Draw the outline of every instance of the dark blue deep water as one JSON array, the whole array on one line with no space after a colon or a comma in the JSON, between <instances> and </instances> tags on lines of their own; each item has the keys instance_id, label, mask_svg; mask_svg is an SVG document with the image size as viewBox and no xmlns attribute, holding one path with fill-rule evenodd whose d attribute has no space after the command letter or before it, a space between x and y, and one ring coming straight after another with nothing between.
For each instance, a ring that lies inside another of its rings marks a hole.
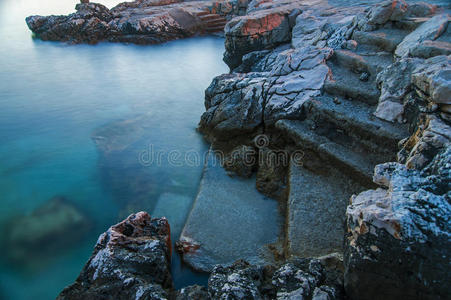
<instances>
[{"instance_id":1,"label":"dark blue deep water","mask_svg":"<svg viewBox=\"0 0 451 300\"><path fill-rule=\"evenodd\" d=\"M11 240L1 241L0 270L0 299L50 299L55 297L62 288L74 281L89 256L99 234L131 212L143 210L168 217L173 227L173 239L177 238L196 193L202 167L201 163L169 163L165 158L154 164L147 157L143 164L139 157L151 151L166 154L172 151L202 153L207 148L195 128L204 109L203 104L204 91L214 76L226 72L228 68L222 63L223 39L211 37L187 39L154 46L143 46L102 43L98 45L71 45L33 40L24 20L27 15L67 14L73 11L76 0L1 0L0 5L0 225L2 237L9 236ZM85 216L85 222L89 223L89 230L79 234L76 227L63 232L58 231L62 219L45 213L43 218L27 219L37 208L46 204L55 196L62 197ZM204 281L205 277L192 273L180 264L177 256L173 258L173 270L177 286ZM42 228L58 234L45 251L32 243ZM33 246L18 246L9 241L18 237L23 244ZM96 146L93 137L100 137L101 147ZM116 3L110 0L101 2L110 7ZM11 259L17 253L25 253L18 259Z\"/></svg>"}]
</instances>

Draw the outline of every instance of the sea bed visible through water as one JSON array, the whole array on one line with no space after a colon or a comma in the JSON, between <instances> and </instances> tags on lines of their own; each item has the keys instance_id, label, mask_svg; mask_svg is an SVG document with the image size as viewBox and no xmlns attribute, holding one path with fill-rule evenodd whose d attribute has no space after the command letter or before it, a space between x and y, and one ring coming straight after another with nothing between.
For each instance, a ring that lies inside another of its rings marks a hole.
<instances>
[{"instance_id":1,"label":"sea bed visible through water","mask_svg":"<svg viewBox=\"0 0 451 300\"><path fill-rule=\"evenodd\" d=\"M11 231L14 218L21 220L54 197L62 197L86 216L90 228L80 239L64 246L78 235L69 230L57 236L65 241L57 248L48 250L44 257L26 256L19 261L12 261L5 253L15 250L5 243L0 260L0 299L52 299L67 285L73 282L90 255L98 235L133 210L152 209L149 213L173 216L173 240L177 237L196 194L202 170L202 163L168 163L167 154L173 151L196 153L201 157L208 147L195 130L203 108L204 91L214 76L228 71L226 65L222 63L223 39L214 37L195 38L151 46L143 46L103 43L96 45L72 45L34 40L24 21L25 17L31 15L67 14L74 11L76 1L58 1L5 0L0 3L0 132L0 220L3 230ZM206 282L206 276L193 273L182 265L175 255L172 266L176 287ZM121 151L107 152L96 146L95 137L108 135L105 140L116 145L128 142ZM139 161L139 155L151 151L165 154L160 162ZM118 2L109 0L101 2L110 8ZM42 249L27 249L26 253L35 253Z\"/></svg>"}]
</instances>

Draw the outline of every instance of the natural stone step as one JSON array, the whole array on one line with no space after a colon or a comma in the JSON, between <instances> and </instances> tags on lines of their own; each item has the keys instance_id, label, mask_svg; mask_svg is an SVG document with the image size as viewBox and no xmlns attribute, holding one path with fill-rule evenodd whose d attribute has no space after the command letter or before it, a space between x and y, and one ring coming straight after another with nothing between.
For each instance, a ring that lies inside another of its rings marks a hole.
<instances>
[{"instance_id":1,"label":"natural stone step","mask_svg":"<svg viewBox=\"0 0 451 300\"><path fill-rule=\"evenodd\" d=\"M366 103L372 105L377 105L380 94L372 81L363 81L359 79L360 74L356 74L345 68L338 65L332 61L328 61L328 66L331 68L332 74L326 81L324 85L324 90L331 95L342 96Z\"/></svg>"},{"instance_id":2,"label":"natural stone step","mask_svg":"<svg viewBox=\"0 0 451 300\"><path fill-rule=\"evenodd\" d=\"M369 45L373 47L378 47L382 51L394 52L397 46L410 32L405 30L399 29L381 29L371 32L355 31L352 38L360 44L365 45Z\"/></svg>"},{"instance_id":3,"label":"natural stone step","mask_svg":"<svg viewBox=\"0 0 451 300\"><path fill-rule=\"evenodd\" d=\"M210 27L206 28L206 32L217 32L222 31L224 30L224 26L219 26L215 27Z\"/></svg>"},{"instance_id":4,"label":"natural stone step","mask_svg":"<svg viewBox=\"0 0 451 300\"><path fill-rule=\"evenodd\" d=\"M362 144L366 145L368 150L378 148L379 152L396 153L398 149L397 145L400 140L408 136L408 131L405 125L383 121L377 117L373 116L374 108L360 102L350 101L343 98L339 98L331 97L326 95L310 102L309 113L309 117L318 118L333 123L348 134L359 140ZM385 157L381 162L389 161L393 157Z\"/></svg>"},{"instance_id":5,"label":"natural stone step","mask_svg":"<svg viewBox=\"0 0 451 300\"><path fill-rule=\"evenodd\" d=\"M199 17L207 15L209 15L212 13L208 11L200 11L202 12L198 12L195 14Z\"/></svg>"},{"instance_id":6,"label":"natural stone step","mask_svg":"<svg viewBox=\"0 0 451 300\"><path fill-rule=\"evenodd\" d=\"M207 25L207 26L222 25L224 27L226 23L227 25L227 20L223 19L219 19L215 20L210 20L206 22L203 23Z\"/></svg>"},{"instance_id":7,"label":"natural stone step","mask_svg":"<svg viewBox=\"0 0 451 300\"><path fill-rule=\"evenodd\" d=\"M199 16L198 14L199 18L203 21L218 20L224 20L225 18L219 15L215 14L209 14L207 15L203 15Z\"/></svg>"},{"instance_id":8,"label":"natural stone step","mask_svg":"<svg viewBox=\"0 0 451 300\"><path fill-rule=\"evenodd\" d=\"M302 257L319 256L334 252L342 252L343 237L344 231L343 220L347 205L352 194L362 191L364 188L357 183L344 176L339 170L330 170L326 173L314 172L290 162L289 180L288 182L289 188L286 223L287 251L288 256L294 255Z\"/></svg>"},{"instance_id":9,"label":"natural stone step","mask_svg":"<svg viewBox=\"0 0 451 300\"><path fill-rule=\"evenodd\" d=\"M355 52L348 50L336 49L332 58L336 63L342 67L349 69L354 72L359 73L366 72L371 75L373 80L374 80L377 75L377 73L389 65L393 62L393 57L391 53L385 52L371 52L364 50Z\"/></svg>"},{"instance_id":10,"label":"natural stone step","mask_svg":"<svg viewBox=\"0 0 451 300\"><path fill-rule=\"evenodd\" d=\"M372 179L372 175L375 163L371 161L371 157L365 153L359 153L337 143L333 142L325 136L317 134L309 125L309 123L295 120L280 120L276 123L276 127L284 132L301 148L311 150L315 152L323 159L330 162L332 166L343 171L352 177L366 184L371 185Z\"/></svg>"},{"instance_id":11,"label":"natural stone step","mask_svg":"<svg viewBox=\"0 0 451 300\"><path fill-rule=\"evenodd\" d=\"M277 242L283 226L283 220L279 211L278 202L259 193L255 186L255 178L244 179L231 177L226 173L214 151L210 150L207 159L198 194L184 228L180 238L180 244L185 251L183 258L185 262L196 270L211 271L214 265L219 264L229 265L238 259L243 259L256 264L268 262L272 257L267 245Z\"/></svg>"},{"instance_id":12,"label":"natural stone step","mask_svg":"<svg viewBox=\"0 0 451 300\"><path fill-rule=\"evenodd\" d=\"M400 29L404 30L413 31L421 25L430 19L430 17L412 17L410 18L405 18L401 20L394 23L394 26Z\"/></svg>"}]
</instances>

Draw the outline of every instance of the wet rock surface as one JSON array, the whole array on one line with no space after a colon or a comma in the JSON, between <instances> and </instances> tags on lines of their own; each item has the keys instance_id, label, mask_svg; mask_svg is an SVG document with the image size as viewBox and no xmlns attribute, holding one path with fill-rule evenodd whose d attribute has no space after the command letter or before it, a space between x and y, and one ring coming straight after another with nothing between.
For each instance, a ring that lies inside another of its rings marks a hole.
<instances>
[{"instance_id":1,"label":"wet rock surface","mask_svg":"<svg viewBox=\"0 0 451 300\"><path fill-rule=\"evenodd\" d=\"M171 243L169 222L165 219L152 219L145 211L131 215L123 221L113 226L100 236L92 255L75 282L63 290L57 299L167 299L168 293L172 288L172 283L170 271Z\"/></svg>"}]
</instances>

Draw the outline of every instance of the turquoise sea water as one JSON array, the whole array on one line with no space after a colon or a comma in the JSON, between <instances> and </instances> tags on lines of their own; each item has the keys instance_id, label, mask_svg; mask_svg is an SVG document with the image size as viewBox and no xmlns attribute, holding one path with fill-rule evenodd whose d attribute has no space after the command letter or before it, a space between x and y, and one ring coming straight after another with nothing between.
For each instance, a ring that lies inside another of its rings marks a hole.
<instances>
[{"instance_id":1,"label":"turquoise sea water","mask_svg":"<svg viewBox=\"0 0 451 300\"><path fill-rule=\"evenodd\" d=\"M203 107L204 91L214 76L226 72L228 68L222 63L223 39L211 37L188 39L155 46L142 46L104 43L97 45L71 45L33 40L24 20L27 15L67 14L73 11L76 1L46 0L1 0L0 6L0 224L3 230L9 231L10 221L29 214L55 196L62 196L86 214L92 226L89 232L73 245L57 247L38 263L30 256L18 262L10 260L2 254L0 261L0 299L53 299L64 286L74 281L89 256L98 235L129 212L144 209L173 218L174 227L173 238L177 237L196 192L202 165L188 166L170 165L164 162L158 165L140 164L137 155L151 145L158 151L166 153L173 150L203 152L206 148L200 135L195 132ZM91 137L100 131L103 135L108 133L110 141L121 143L132 142L122 150L111 155L100 152ZM172 264L177 287L194 282L202 282L206 278L188 271L175 256ZM8 244L2 244L2 253L10 250ZM103 1L110 8L117 1ZM73 236L71 232L66 232L68 241ZM131 133L120 135L121 129Z\"/></svg>"}]
</instances>

